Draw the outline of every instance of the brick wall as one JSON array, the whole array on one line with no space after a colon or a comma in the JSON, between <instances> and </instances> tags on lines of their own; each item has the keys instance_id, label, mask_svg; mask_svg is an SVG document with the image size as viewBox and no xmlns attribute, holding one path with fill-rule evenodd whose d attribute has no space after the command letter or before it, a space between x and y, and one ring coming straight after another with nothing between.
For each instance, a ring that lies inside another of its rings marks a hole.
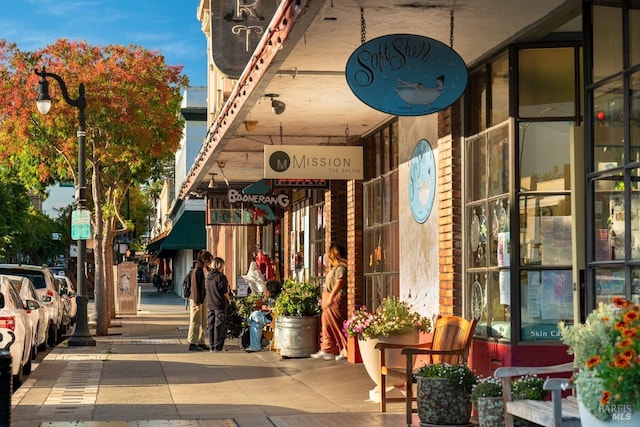
<instances>
[{"instance_id":1,"label":"brick wall","mask_svg":"<svg viewBox=\"0 0 640 427\"><path fill-rule=\"evenodd\" d=\"M462 163L461 132L461 113L460 102L438 113L438 168L439 242L439 277L440 283L439 296L440 314L462 315L463 309L463 275L462 262L463 258L462 241L463 226L462 221L463 202L462 197Z\"/></svg>"}]
</instances>

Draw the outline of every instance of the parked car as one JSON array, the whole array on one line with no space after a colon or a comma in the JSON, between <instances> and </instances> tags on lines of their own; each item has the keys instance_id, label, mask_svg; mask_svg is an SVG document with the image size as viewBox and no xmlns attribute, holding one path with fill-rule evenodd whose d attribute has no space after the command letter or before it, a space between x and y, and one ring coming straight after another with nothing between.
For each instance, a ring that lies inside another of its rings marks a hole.
<instances>
[{"instance_id":1,"label":"parked car","mask_svg":"<svg viewBox=\"0 0 640 427\"><path fill-rule=\"evenodd\" d=\"M56 346L62 338L64 331L64 326L62 322L63 316L63 304L53 275L50 271L47 266L43 266L20 264L0 264L0 274L18 275L19 276L28 277L34 285L40 298L40 302L45 305L49 311L48 340L48 346Z\"/></svg>"},{"instance_id":2,"label":"parked car","mask_svg":"<svg viewBox=\"0 0 640 427\"><path fill-rule=\"evenodd\" d=\"M24 375L30 374L32 366L32 359L31 355L32 347L31 341L32 337L32 333L27 313L16 288L8 277L0 275L0 345L2 349L10 352L12 359L12 369L13 383L14 391L22 383Z\"/></svg>"},{"instance_id":3,"label":"parked car","mask_svg":"<svg viewBox=\"0 0 640 427\"><path fill-rule=\"evenodd\" d=\"M77 311L76 292L70 278L60 275L53 275L58 284L58 289L64 303L64 311L63 324L67 327L74 325Z\"/></svg>"},{"instance_id":4,"label":"parked car","mask_svg":"<svg viewBox=\"0 0 640 427\"><path fill-rule=\"evenodd\" d=\"M27 310L33 335L33 340L32 342L33 352L32 356L34 359L37 354L38 350L46 350L49 318L49 313L47 309L43 304L39 303L39 297L34 285L29 278L20 276L11 275L7 275L16 288Z\"/></svg>"}]
</instances>

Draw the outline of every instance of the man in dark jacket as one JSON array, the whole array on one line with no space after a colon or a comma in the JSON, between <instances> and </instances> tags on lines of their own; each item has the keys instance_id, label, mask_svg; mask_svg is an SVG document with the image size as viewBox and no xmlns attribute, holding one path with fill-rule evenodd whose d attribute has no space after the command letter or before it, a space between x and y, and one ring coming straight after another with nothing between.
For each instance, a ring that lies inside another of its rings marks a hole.
<instances>
[{"instance_id":1,"label":"man in dark jacket","mask_svg":"<svg viewBox=\"0 0 640 427\"><path fill-rule=\"evenodd\" d=\"M201 251L196 262L196 267L192 270L191 277L190 308L190 319L188 335L189 351L203 351L209 348L205 343L204 332L207 325L207 313L206 298L205 279L209 269L213 257L211 253L207 251Z\"/></svg>"},{"instance_id":2,"label":"man in dark jacket","mask_svg":"<svg viewBox=\"0 0 640 427\"><path fill-rule=\"evenodd\" d=\"M206 292L206 300L208 311L209 338L211 346L210 351L223 351L224 343L226 335L226 312L230 302L230 292L228 280L223 272L225 263L222 258L217 257L213 259L211 271L208 274L205 282Z\"/></svg>"}]
</instances>

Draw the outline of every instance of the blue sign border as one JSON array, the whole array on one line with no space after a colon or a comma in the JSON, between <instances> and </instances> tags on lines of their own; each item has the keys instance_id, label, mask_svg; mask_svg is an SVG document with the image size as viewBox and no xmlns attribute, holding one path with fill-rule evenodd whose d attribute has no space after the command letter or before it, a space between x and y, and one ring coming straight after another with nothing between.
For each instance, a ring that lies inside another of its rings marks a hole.
<instances>
[{"instance_id":1,"label":"blue sign border","mask_svg":"<svg viewBox=\"0 0 640 427\"><path fill-rule=\"evenodd\" d=\"M452 49L441 42L421 35L403 34L393 34L375 38L362 45L352 53L347 62L345 73L347 82L354 95L364 103L377 110L390 114L402 116L413 116L426 115L445 109L459 99L466 89L468 80L468 70L462 58Z\"/></svg>"}]
</instances>

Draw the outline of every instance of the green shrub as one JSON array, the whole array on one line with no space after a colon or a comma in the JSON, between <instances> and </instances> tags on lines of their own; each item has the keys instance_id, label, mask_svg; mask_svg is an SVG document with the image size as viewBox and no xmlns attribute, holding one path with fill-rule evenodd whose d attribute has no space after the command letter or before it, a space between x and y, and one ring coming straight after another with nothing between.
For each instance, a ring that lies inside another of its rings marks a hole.
<instances>
[{"instance_id":1,"label":"green shrub","mask_svg":"<svg viewBox=\"0 0 640 427\"><path fill-rule=\"evenodd\" d=\"M546 378L541 378L535 375L527 375L525 376L513 379L511 383L512 398L515 400L522 400L526 399L533 400L544 400L546 396L547 392L542 388Z\"/></svg>"},{"instance_id":2,"label":"green shrub","mask_svg":"<svg viewBox=\"0 0 640 427\"><path fill-rule=\"evenodd\" d=\"M502 397L502 384L499 378L493 377L484 377L478 379L477 383L473 386L471 394L472 401L476 403L479 397Z\"/></svg>"},{"instance_id":3,"label":"green shrub","mask_svg":"<svg viewBox=\"0 0 640 427\"><path fill-rule=\"evenodd\" d=\"M296 282L288 278L284 283L281 292L275 302L274 313L276 317L281 316L314 316L319 315L321 310L319 302L320 298L320 287L308 282Z\"/></svg>"},{"instance_id":4,"label":"green shrub","mask_svg":"<svg viewBox=\"0 0 640 427\"><path fill-rule=\"evenodd\" d=\"M420 368L416 374L418 376L428 378L436 378L447 379L456 388L467 393L471 393L473 387L477 382L477 375L468 366L464 365L434 364L427 364Z\"/></svg>"}]
</instances>

